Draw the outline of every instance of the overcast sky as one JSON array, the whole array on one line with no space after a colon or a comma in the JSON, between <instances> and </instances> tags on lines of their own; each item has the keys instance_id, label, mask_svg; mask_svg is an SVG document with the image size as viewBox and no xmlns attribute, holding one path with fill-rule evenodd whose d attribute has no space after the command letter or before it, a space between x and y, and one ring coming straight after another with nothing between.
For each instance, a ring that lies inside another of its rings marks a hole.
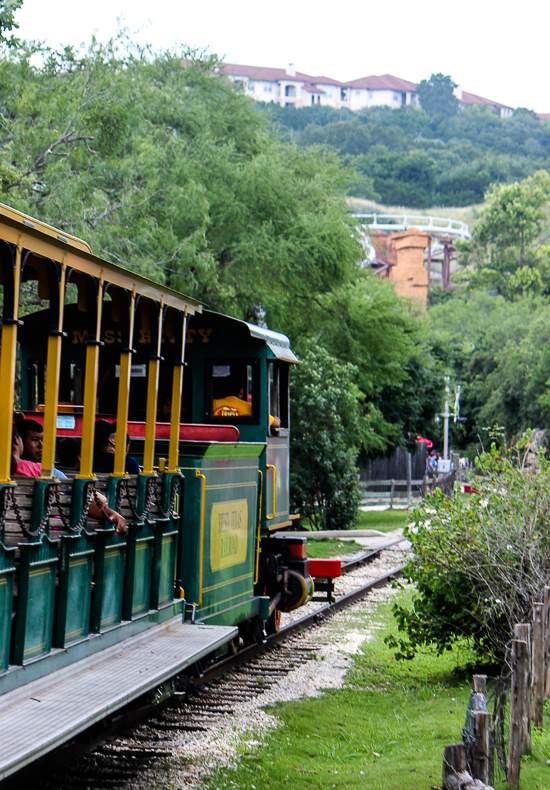
<instances>
[{"instance_id":1,"label":"overcast sky","mask_svg":"<svg viewBox=\"0 0 550 790\"><path fill-rule=\"evenodd\" d=\"M461 4L429 0L417 3L394 0L390 3L361 0L316 4L299 0L279 0L275 4L246 0L91 0L78 3L73 0L24 0L23 8L16 13L21 38L44 40L52 44L87 43L94 32L103 41L116 34L118 18L142 41L160 48L170 48L180 43L208 49L233 63L284 68L290 62L306 74L330 76L343 81L370 75L387 73L416 82L438 72L449 75L465 90L514 107L523 106L538 112L550 113L548 50L550 7L546 2L496 3L485 0L462 0Z\"/></svg>"}]
</instances>

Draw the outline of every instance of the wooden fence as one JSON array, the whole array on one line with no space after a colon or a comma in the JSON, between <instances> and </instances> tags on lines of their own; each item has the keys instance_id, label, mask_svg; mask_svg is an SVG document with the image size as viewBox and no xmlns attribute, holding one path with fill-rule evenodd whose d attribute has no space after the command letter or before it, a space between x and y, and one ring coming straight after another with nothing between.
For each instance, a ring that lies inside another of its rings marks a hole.
<instances>
[{"instance_id":1,"label":"wooden fence","mask_svg":"<svg viewBox=\"0 0 550 790\"><path fill-rule=\"evenodd\" d=\"M421 479L392 479L363 482L368 497L369 490L376 489L375 498L380 499L390 499L390 509L392 509L397 498L406 499L407 506L411 505L415 494L423 498L435 488L440 488L448 497L452 494L457 476L454 471L447 475L438 475L430 476L426 475Z\"/></svg>"},{"instance_id":2,"label":"wooden fence","mask_svg":"<svg viewBox=\"0 0 550 790\"><path fill-rule=\"evenodd\" d=\"M507 778L509 790L519 790L521 755L531 753L531 725L543 729L543 702L550 694L550 586L544 586L543 602L534 602L532 622L516 624L507 663L511 678L510 695L510 726L508 739ZM443 751L443 790L474 790L478 788L490 788L489 782L494 781L494 733L504 720L503 709L498 714L496 705L493 717L485 709L472 712L473 722L470 755L469 760L465 742L451 744ZM485 676L474 676L472 696L478 694L486 701ZM500 718L500 725L495 719L496 715Z\"/></svg>"}]
</instances>

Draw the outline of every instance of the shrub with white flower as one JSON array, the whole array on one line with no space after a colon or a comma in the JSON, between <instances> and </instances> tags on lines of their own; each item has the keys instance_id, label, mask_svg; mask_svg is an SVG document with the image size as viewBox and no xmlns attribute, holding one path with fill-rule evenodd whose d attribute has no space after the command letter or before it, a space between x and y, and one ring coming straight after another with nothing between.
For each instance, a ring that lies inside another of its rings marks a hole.
<instances>
[{"instance_id":1,"label":"shrub with white flower","mask_svg":"<svg viewBox=\"0 0 550 790\"><path fill-rule=\"evenodd\" d=\"M388 640L396 658L412 658L421 645L433 645L440 654L460 638L467 638L483 660L501 661L516 623L530 621L533 603L542 599L544 585L550 583L550 466L542 455L535 467L524 469L521 463L522 443L507 452L494 446L477 460L479 475L471 479L477 491L467 498L457 493L449 499L436 489L424 506L415 512L416 530L407 530L413 555L405 570L405 577L416 584L416 592L411 609L396 603L393 613L398 621L400 636Z\"/></svg>"}]
</instances>

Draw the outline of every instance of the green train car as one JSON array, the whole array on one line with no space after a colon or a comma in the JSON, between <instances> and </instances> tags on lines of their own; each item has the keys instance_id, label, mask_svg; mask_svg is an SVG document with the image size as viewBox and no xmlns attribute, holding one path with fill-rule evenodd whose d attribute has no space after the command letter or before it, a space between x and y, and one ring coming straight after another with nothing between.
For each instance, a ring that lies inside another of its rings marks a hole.
<instances>
[{"instance_id":1,"label":"green train car","mask_svg":"<svg viewBox=\"0 0 550 790\"><path fill-rule=\"evenodd\" d=\"M175 677L212 658L277 629L280 612L302 606L313 594L305 538L285 536L280 531L296 522L289 510L289 366L298 363L284 335L203 309L200 303L96 257L84 242L0 204L0 271L2 322L0 367L0 716L9 723L10 737L0 744L0 781L120 708L148 695L154 700L170 692ZM24 426L14 408L32 421L40 441L40 463L33 473L18 460L13 425ZM98 420L110 436L109 469L96 472ZM137 466L128 468L127 438ZM25 737L32 722L33 739Z\"/></svg>"}]
</instances>

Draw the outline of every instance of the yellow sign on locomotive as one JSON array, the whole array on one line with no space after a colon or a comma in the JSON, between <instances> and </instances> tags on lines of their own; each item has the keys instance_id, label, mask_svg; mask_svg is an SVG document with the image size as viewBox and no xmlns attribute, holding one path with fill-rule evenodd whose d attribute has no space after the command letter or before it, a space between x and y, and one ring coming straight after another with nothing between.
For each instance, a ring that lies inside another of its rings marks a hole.
<instances>
[{"instance_id":1,"label":"yellow sign on locomotive","mask_svg":"<svg viewBox=\"0 0 550 790\"><path fill-rule=\"evenodd\" d=\"M210 562L211 570L215 572L245 562L247 554L248 504L246 499L213 503L211 518Z\"/></svg>"}]
</instances>

